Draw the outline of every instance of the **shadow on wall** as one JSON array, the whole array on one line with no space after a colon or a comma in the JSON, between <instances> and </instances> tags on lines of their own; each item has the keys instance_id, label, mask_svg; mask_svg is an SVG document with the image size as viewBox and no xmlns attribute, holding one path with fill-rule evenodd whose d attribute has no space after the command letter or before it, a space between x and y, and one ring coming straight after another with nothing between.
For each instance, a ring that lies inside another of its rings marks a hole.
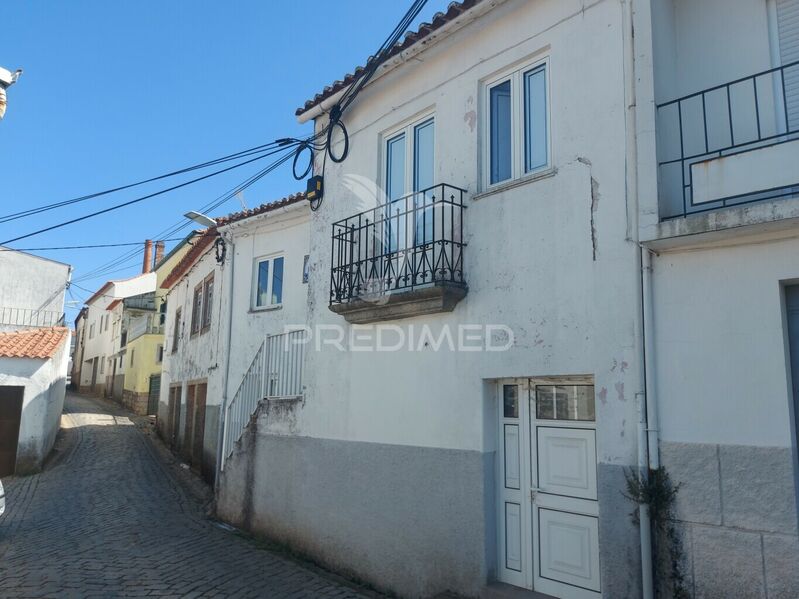
<instances>
[{"instance_id":1,"label":"shadow on wall","mask_svg":"<svg viewBox=\"0 0 799 599\"><path fill-rule=\"evenodd\" d=\"M42 465L52 449L60 426L60 418L63 408L66 389L66 377L59 377L29 401L24 400L20 428L20 434L17 451L15 474L20 475L32 474L41 471ZM31 386L26 386L26 396Z\"/></svg>"}]
</instances>

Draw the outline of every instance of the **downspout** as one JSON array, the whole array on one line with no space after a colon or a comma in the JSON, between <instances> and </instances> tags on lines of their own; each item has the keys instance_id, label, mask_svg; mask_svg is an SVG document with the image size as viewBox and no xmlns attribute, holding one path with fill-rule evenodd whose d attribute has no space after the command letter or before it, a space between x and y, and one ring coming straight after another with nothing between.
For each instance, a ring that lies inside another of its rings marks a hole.
<instances>
[{"instance_id":1,"label":"downspout","mask_svg":"<svg viewBox=\"0 0 799 599\"><path fill-rule=\"evenodd\" d=\"M233 299L235 247L231 237L222 232L221 236L227 247L226 254L230 255L230 273L227 292L228 302L227 329L225 346L225 365L223 373L223 393L220 408L220 420L218 428L217 453L215 479L215 488L219 489L218 482L224 459L224 443L226 432L226 413L228 402L228 385L230 369L233 311Z\"/></svg>"},{"instance_id":2,"label":"downspout","mask_svg":"<svg viewBox=\"0 0 799 599\"><path fill-rule=\"evenodd\" d=\"M639 368L639 384L643 387L636 395L636 404L638 415L638 431L637 456L638 476L645 481L653 462L657 465L657 420L652 363L653 358L651 325L652 321L651 254L647 248L641 248L634 256L641 287L639 308L636 312L636 345ZM634 32L635 18L632 0L622 0L625 94L626 114L627 168L627 240L638 245L639 232L638 145L636 53ZM639 504L639 534L642 594L643 599L653 599L654 592L651 522L648 504ZM647 18L645 5L639 18ZM644 60L644 70L648 66ZM654 426L651 418L654 413Z\"/></svg>"}]
</instances>

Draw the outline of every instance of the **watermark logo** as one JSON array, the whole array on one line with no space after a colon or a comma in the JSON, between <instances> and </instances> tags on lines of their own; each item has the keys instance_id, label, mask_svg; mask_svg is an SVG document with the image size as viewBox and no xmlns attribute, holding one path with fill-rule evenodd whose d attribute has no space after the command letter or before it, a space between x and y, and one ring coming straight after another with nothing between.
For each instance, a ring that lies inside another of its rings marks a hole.
<instances>
[{"instance_id":1,"label":"watermark logo","mask_svg":"<svg viewBox=\"0 0 799 599\"><path fill-rule=\"evenodd\" d=\"M353 325L347 327L335 324L320 324L312 327L305 325L291 325L286 327L284 349L288 351L293 346L302 345L320 351L328 349L344 352L442 352L504 352L512 348L515 342L515 336L511 328L503 324L467 324L432 326L427 324L402 326L393 324Z\"/></svg>"}]
</instances>

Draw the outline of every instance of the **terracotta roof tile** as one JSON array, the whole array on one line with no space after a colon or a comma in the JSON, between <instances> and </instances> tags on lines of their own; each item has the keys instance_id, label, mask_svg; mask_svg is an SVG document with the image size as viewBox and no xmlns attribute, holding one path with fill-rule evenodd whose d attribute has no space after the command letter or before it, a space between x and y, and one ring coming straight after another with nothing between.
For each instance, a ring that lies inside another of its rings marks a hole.
<instances>
[{"instance_id":1,"label":"terracotta roof tile","mask_svg":"<svg viewBox=\"0 0 799 599\"><path fill-rule=\"evenodd\" d=\"M422 41L442 27L484 0L463 0L459 2L452 1L448 6L446 12L439 12L434 15L430 23L424 22L420 24L415 32L409 32L389 50L386 60L399 54L416 43ZM343 79L337 80L332 84L327 86L312 98L306 101L304 105L295 111L295 115L299 116L333 95L356 82L364 72L364 66L357 66L352 73L348 73Z\"/></svg>"},{"instance_id":2,"label":"terracotta roof tile","mask_svg":"<svg viewBox=\"0 0 799 599\"><path fill-rule=\"evenodd\" d=\"M161 288L168 289L174 286L180 279L208 250L219 234L216 227L223 226L291 205L303 202L307 199L304 193L297 193L276 201L258 206L252 209L229 214L225 216L214 218L218 225L204 230L197 231L198 237L193 238L191 242L193 244L191 248L172 269L162 282Z\"/></svg>"},{"instance_id":3,"label":"terracotta roof tile","mask_svg":"<svg viewBox=\"0 0 799 599\"><path fill-rule=\"evenodd\" d=\"M27 358L51 358L67 338L70 330L65 327L53 327L49 328L34 329L0 333L0 357Z\"/></svg>"}]
</instances>

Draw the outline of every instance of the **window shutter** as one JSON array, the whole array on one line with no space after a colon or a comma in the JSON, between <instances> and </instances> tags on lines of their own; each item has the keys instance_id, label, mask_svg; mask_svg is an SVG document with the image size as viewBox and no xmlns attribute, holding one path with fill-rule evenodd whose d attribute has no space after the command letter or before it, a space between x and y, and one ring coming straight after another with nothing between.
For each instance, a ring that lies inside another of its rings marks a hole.
<instances>
[{"instance_id":1,"label":"window shutter","mask_svg":"<svg viewBox=\"0 0 799 599\"><path fill-rule=\"evenodd\" d=\"M785 65L799 60L799 0L777 0L777 18L781 64ZM799 65L784 71L785 82L786 108L790 130L794 131L799 129Z\"/></svg>"}]
</instances>

